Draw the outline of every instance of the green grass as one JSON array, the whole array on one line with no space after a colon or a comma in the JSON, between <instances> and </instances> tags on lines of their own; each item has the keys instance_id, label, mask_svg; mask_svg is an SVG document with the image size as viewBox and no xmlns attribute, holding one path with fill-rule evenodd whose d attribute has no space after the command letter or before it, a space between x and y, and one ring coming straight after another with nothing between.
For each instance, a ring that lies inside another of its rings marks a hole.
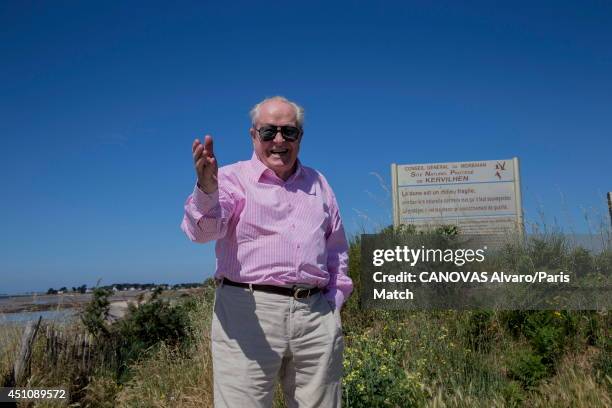
<instances>
[{"instance_id":1,"label":"green grass","mask_svg":"<svg viewBox=\"0 0 612 408\"><path fill-rule=\"evenodd\" d=\"M610 407L612 352L610 331L612 317L608 312L558 311L493 312L475 311L401 311L361 310L355 294L342 311L345 345L343 407ZM202 294L177 300L176 305L187 304L184 309L188 314L188 330L180 343L158 343L144 350L126 367L125 375L119 376L113 367L100 361L91 369L84 372L69 357L50 367L44 349L44 336L39 337L33 358L31 383L40 386L68 386L78 400L72 401L86 407L212 407L212 369L209 331L213 300L213 286L207 286ZM533 261L538 259L578 270L585 275L592 273L609 274L612 266L610 253L593 254L571 248L555 238L524 247L508 249L502 262L528 258ZM3 347L0 351L0 375L6 375L12 364L20 333L14 327L0 326ZM354 241L351 250L351 273L358 293L359 243ZM63 329L76 333L85 330L78 322ZM278 387L274 408L285 407Z\"/></svg>"}]
</instances>

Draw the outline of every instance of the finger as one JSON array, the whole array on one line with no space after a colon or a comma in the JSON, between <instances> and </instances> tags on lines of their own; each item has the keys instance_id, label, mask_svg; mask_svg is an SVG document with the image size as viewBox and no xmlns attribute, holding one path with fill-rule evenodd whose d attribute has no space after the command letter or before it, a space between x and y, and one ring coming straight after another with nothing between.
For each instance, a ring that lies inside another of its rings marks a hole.
<instances>
[{"instance_id":1,"label":"finger","mask_svg":"<svg viewBox=\"0 0 612 408\"><path fill-rule=\"evenodd\" d=\"M203 144L202 146L201 144L197 146L193 153L193 156L194 162L196 161L202 156L204 149Z\"/></svg>"},{"instance_id":2,"label":"finger","mask_svg":"<svg viewBox=\"0 0 612 408\"><path fill-rule=\"evenodd\" d=\"M192 152L195 152L195 149L201 144L199 140L199 139L196 138L193 143L192 146Z\"/></svg>"},{"instance_id":3,"label":"finger","mask_svg":"<svg viewBox=\"0 0 612 408\"><path fill-rule=\"evenodd\" d=\"M215 173L217 169L216 166L216 158L212 157L209 157L203 156L207 158L207 162L206 166L211 168Z\"/></svg>"},{"instance_id":4,"label":"finger","mask_svg":"<svg viewBox=\"0 0 612 408\"><path fill-rule=\"evenodd\" d=\"M212 174L216 174L217 173L216 160L213 158L208 157L204 155L203 154L200 160L202 160L202 166L201 168L204 173L208 176Z\"/></svg>"},{"instance_id":5,"label":"finger","mask_svg":"<svg viewBox=\"0 0 612 408\"><path fill-rule=\"evenodd\" d=\"M210 157L212 157L214 156L213 147L213 140L212 136L208 135L205 136L204 145L205 149Z\"/></svg>"},{"instance_id":6,"label":"finger","mask_svg":"<svg viewBox=\"0 0 612 408\"><path fill-rule=\"evenodd\" d=\"M195 166L197 171L200 172L204 172L204 171L207 166L206 159L205 157L202 157L196 161Z\"/></svg>"}]
</instances>

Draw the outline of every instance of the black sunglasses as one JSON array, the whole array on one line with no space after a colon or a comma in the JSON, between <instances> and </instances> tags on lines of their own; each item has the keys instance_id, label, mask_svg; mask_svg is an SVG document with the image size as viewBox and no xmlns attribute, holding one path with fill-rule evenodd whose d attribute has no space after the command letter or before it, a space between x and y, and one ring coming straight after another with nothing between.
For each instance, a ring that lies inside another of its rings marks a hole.
<instances>
[{"instance_id":1,"label":"black sunglasses","mask_svg":"<svg viewBox=\"0 0 612 408\"><path fill-rule=\"evenodd\" d=\"M258 133L262 141L273 141L276 135L280 129L280 131L282 136L286 141L293 142L298 140L303 130L294 126L283 126L265 125L258 129L255 129Z\"/></svg>"}]
</instances>

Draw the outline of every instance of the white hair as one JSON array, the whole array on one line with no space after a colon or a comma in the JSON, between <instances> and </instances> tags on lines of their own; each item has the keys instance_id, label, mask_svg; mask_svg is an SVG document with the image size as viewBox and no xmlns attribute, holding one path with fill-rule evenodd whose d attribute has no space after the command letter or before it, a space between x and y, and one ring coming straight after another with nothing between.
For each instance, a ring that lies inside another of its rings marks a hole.
<instances>
[{"instance_id":1,"label":"white hair","mask_svg":"<svg viewBox=\"0 0 612 408\"><path fill-rule=\"evenodd\" d=\"M286 103L290 105L295 109L296 113L296 123L297 127L302 128L304 120L304 108L297 104L298 103L293 102L282 96L274 96L265 99L258 103L250 110L250 115L251 121L254 125L260 113L260 107L264 104L271 101L278 101Z\"/></svg>"}]
</instances>

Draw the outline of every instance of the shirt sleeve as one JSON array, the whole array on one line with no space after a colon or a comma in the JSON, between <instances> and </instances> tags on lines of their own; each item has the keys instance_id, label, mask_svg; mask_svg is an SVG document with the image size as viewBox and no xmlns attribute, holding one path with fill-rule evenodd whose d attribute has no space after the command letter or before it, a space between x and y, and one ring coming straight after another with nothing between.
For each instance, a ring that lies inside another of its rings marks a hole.
<instances>
[{"instance_id":1,"label":"shirt sleeve","mask_svg":"<svg viewBox=\"0 0 612 408\"><path fill-rule=\"evenodd\" d=\"M203 243L222 238L227 232L229 220L235 208L235 201L234 196L231 191L231 186L228 179L222 176L219 171L219 187L217 191L209 194L204 192L196 185L192 193L187 199L184 206L184 216L181 224L181 228L190 240L194 242Z\"/></svg>"},{"instance_id":2,"label":"shirt sleeve","mask_svg":"<svg viewBox=\"0 0 612 408\"><path fill-rule=\"evenodd\" d=\"M331 203L330 207L331 219L326 238L327 255L327 264L328 272L330 276L328 284L324 290L324 296L333 308L340 310L345 301L348 299L353 289L353 283L351 279L347 274L348 270L348 245L345 232L341 220L337 203L333 193L331 193Z\"/></svg>"}]
</instances>

